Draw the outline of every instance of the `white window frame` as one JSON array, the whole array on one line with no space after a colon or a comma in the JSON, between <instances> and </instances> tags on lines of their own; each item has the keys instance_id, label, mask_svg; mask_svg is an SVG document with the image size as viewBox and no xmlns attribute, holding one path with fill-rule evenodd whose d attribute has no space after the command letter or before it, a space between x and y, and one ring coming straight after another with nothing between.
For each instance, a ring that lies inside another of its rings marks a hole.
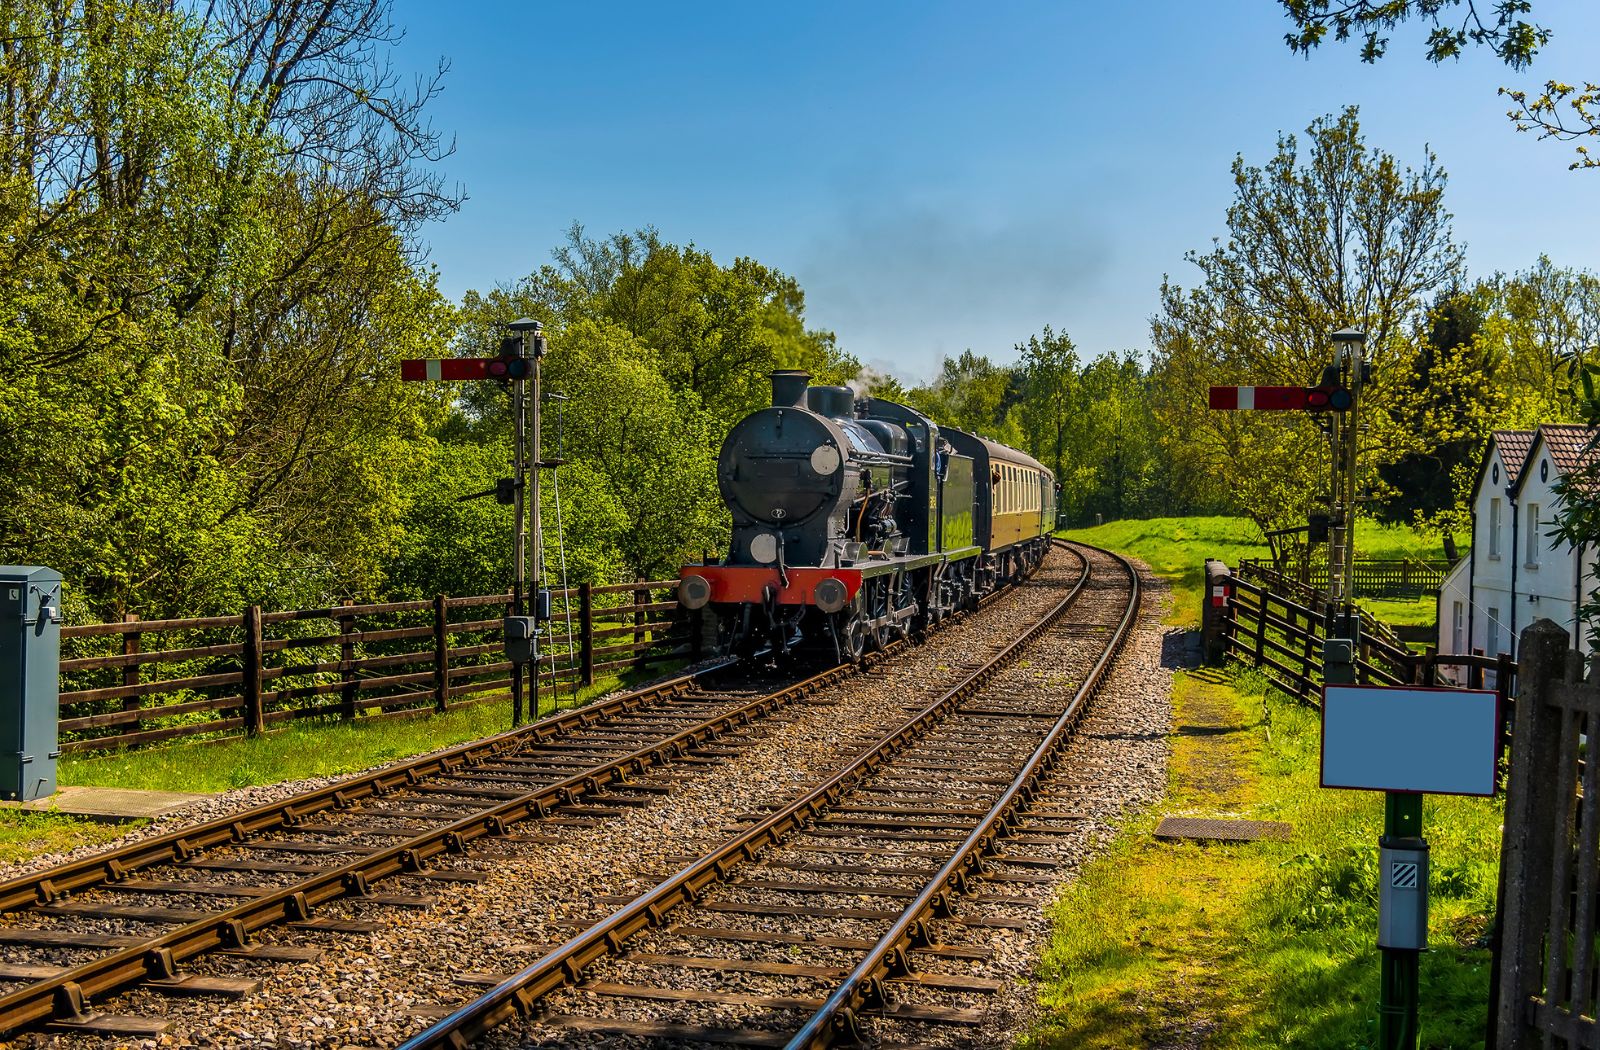
<instances>
[{"instance_id":1,"label":"white window frame","mask_svg":"<svg viewBox=\"0 0 1600 1050\"><path fill-rule=\"evenodd\" d=\"M1525 568L1529 570L1535 570L1539 569L1541 545L1539 531L1539 520L1540 504L1530 503L1527 507L1527 532L1526 543Z\"/></svg>"},{"instance_id":2,"label":"white window frame","mask_svg":"<svg viewBox=\"0 0 1600 1050\"><path fill-rule=\"evenodd\" d=\"M1459 654L1464 652L1465 636L1465 603L1457 599L1453 604L1452 629L1452 652Z\"/></svg>"},{"instance_id":3,"label":"white window frame","mask_svg":"<svg viewBox=\"0 0 1600 1050\"><path fill-rule=\"evenodd\" d=\"M1489 504L1489 523L1488 552L1487 557L1492 560L1501 560L1502 500L1497 497L1492 497Z\"/></svg>"}]
</instances>

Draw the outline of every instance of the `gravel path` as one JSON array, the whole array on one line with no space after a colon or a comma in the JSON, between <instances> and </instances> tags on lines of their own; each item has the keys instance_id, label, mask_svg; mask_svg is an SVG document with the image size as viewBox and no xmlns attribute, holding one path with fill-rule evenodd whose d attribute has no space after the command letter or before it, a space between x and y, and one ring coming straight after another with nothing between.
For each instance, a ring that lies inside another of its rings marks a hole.
<instances>
[{"instance_id":1,"label":"gravel path","mask_svg":"<svg viewBox=\"0 0 1600 1050\"><path fill-rule=\"evenodd\" d=\"M888 661L868 674L847 680L745 733L752 745L734 754L724 743L707 749L706 763L687 778L675 772L640 778L640 788L671 786L670 796L640 791L621 816L561 828L523 825L532 841L499 843L455 861L454 867L482 872L482 884L462 885L403 877L383 882L381 892L427 895L434 902L426 911L379 908L350 900L320 911L319 917L378 920L381 930L357 936L284 930L266 934L268 943L324 945L319 963L268 967L246 960L208 957L190 968L198 974L259 976L263 991L237 1000L163 999L140 989L98 1007L115 1012L160 1014L176 1021L174 1032L148 1045L374 1047L392 1045L474 992L458 981L474 973L513 971L670 872L680 858L721 840L742 814L805 791L817 777L935 695L1056 600L1076 574L1076 559L1055 554L1035 578L975 615L944 629L934 642ZM225 796L207 803L206 818L290 793L283 785ZM104 1046L100 1038L29 1035L21 1045Z\"/></svg>"}]
</instances>

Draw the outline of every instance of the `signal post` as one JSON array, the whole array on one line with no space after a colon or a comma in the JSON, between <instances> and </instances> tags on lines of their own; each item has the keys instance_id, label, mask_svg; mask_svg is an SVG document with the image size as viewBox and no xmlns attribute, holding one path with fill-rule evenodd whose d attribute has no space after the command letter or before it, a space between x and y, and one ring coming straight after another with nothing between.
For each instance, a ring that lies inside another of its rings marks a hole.
<instances>
[{"instance_id":1,"label":"signal post","mask_svg":"<svg viewBox=\"0 0 1600 1050\"><path fill-rule=\"evenodd\" d=\"M1329 532L1329 582L1323 673L1325 685L1356 685L1360 622L1353 601L1355 514L1358 501L1359 397L1371 374L1365 356L1365 333L1352 327L1331 333L1336 355L1317 387L1267 386L1211 386L1209 408L1216 410L1304 411L1327 414L1332 468L1329 516L1311 524L1314 532L1325 522ZM1420 939L1393 936L1381 914L1379 944L1381 953L1378 1046L1383 1050L1414 1050L1418 1041L1418 983L1420 952L1426 945L1426 864L1424 860L1420 904ZM1385 792L1385 825L1379 845L1382 857L1426 855L1427 844L1422 835L1422 794L1414 790ZM1379 878L1388 879L1388 866L1383 867Z\"/></svg>"},{"instance_id":2,"label":"signal post","mask_svg":"<svg viewBox=\"0 0 1600 1050\"><path fill-rule=\"evenodd\" d=\"M401 379L414 381L495 380L511 388L513 435L513 477L498 480L493 489L461 497L464 501L493 495L498 503L512 506L514 523L511 610L503 622L504 653L511 664L512 726L522 724L525 667L532 662L530 715L538 717L537 623L549 617L548 593L539 587L542 550L539 516L540 417L539 364L547 349L541 322L524 318L505 325L513 333L502 340L498 357L482 359L414 359L401 361ZM529 460L527 447L530 428L533 442L532 505L534 572L530 591L526 556ZM526 597L531 592L538 596L533 616L527 614ZM534 386L530 422L526 385L530 378Z\"/></svg>"}]
</instances>

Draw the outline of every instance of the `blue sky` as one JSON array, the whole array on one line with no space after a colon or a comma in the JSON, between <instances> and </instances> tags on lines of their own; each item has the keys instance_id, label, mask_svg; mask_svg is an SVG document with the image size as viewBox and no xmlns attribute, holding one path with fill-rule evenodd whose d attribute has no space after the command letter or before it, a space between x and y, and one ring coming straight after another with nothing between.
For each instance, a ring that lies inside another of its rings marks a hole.
<instances>
[{"instance_id":1,"label":"blue sky","mask_svg":"<svg viewBox=\"0 0 1600 1050\"><path fill-rule=\"evenodd\" d=\"M1048 324L1068 332L1085 355L1145 347L1163 273L1188 285L1198 272L1182 256L1224 234L1233 155L1265 163L1280 131L1299 132L1314 118L1358 103L1367 142L1415 165L1430 144L1451 176L1446 198L1473 274L1526 268L1543 252L1559 264L1600 270L1600 172L1567 172L1572 147L1514 133L1495 87L1600 78L1600 5L1591 0L1538 0L1536 14L1557 35L1530 75L1514 74L1484 53L1436 68L1423 60L1420 30L1399 30L1384 63L1361 65L1352 46L1327 46L1307 60L1287 51L1282 10L1273 0L1155 0L1119 3L619 4L440 4L395 0L395 18L408 34L394 59L401 72L424 71L443 56L452 66L432 117L457 148L443 168L470 198L456 215L423 231L448 296L514 280L543 262L574 220L596 235L653 224L672 242L692 242L726 261L743 254L796 276L807 293L808 319L863 360L915 381L936 372L939 357L969 348L1010 361L1014 344Z\"/></svg>"}]
</instances>

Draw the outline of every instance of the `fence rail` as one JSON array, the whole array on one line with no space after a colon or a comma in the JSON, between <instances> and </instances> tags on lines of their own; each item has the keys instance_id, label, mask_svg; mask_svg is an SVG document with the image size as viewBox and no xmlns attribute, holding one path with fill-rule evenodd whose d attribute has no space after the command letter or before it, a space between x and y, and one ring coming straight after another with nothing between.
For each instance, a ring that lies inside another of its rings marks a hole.
<instances>
[{"instance_id":1,"label":"fence rail","mask_svg":"<svg viewBox=\"0 0 1600 1050\"><path fill-rule=\"evenodd\" d=\"M510 605L510 595L499 594L283 611L248 608L238 615L143 621L131 615L120 622L67 626L62 631L59 728L64 752L134 747L189 737L248 735L306 718L353 719L449 710L474 695L509 688L511 664L502 658L501 615ZM698 641L677 611L674 580L658 580L552 591L552 617L540 642L537 677L542 687L592 685L597 675L698 654Z\"/></svg>"},{"instance_id":2,"label":"fence rail","mask_svg":"<svg viewBox=\"0 0 1600 1050\"><path fill-rule=\"evenodd\" d=\"M1257 581L1234 575L1229 580L1233 593L1222 618L1222 635L1225 652L1266 671L1276 684L1302 701L1315 704L1320 698L1322 654L1327 618L1325 605L1303 603L1274 589L1283 584L1276 574L1253 568ZM1517 665L1508 655L1411 653L1382 624L1363 614L1363 628L1355 664L1359 683L1383 685L1419 684L1432 686L1447 678L1471 688L1493 688L1500 695L1505 724L1509 724ZM1297 597L1302 594L1299 583L1292 584Z\"/></svg>"},{"instance_id":3,"label":"fence rail","mask_svg":"<svg viewBox=\"0 0 1600 1050\"><path fill-rule=\"evenodd\" d=\"M1353 564L1353 587L1356 594L1372 597L1419 597L1438 590L1452 563L1444 560L1426 559L1371 559L1356 558ZM1298 573L1291 574L1265 559L1242 559L1239 569L1244 572L1265 570L1292 581L1313 593L1326 591L1328 583L1328 566L1325 560L1300 565Z\"/></svg>"}]
</instances>

